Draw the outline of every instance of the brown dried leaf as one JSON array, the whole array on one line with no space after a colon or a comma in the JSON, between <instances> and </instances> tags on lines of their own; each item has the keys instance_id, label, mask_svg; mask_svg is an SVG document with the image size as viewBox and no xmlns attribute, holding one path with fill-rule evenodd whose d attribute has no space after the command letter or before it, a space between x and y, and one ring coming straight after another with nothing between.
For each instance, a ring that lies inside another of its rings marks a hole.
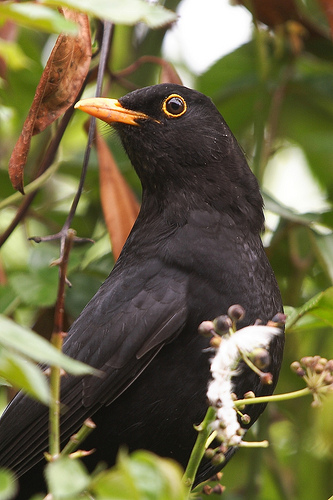
<instances>
[{"instance_id":1,"label":"brown dried leaf","mask_svg":"<svg viewBox=\"0 0 333 500\"><path fill-rule=\"evenodd\" d=\"M143 64L150 63L159 65L161 68L160 79L160 83L172 83L176 84L183 85L182 81L178 74L173 65L162 58L154 56L142 56L126 68L116 73L118 78L122 78L126 77L134 72Z\"/></svg>"},{"instance_id":2,"label":"brown dried leaf","mask_svg":"<svg viewBox=\"0 0 333 500\"><path fill-rule=\"evenodd\" d=\"M118 169L115 161L107 145L100 135L96 133L96 144L99 164L100 176L100 185L101 201L106 224L112 244L112 251L115 261L118 258L122 248L139 212L139 205L133 193Z\"/></svg>"},{"instance_id":3,"label":"brown dried leaf","mask_svg":"<svg viewBox=\"0 0 333 500\"><path fill-rule=\"evenodd\" d=\"M63 9L63 13L66 18L78 23L79 27L79 32L77 36L60 34L51 53L36 90L35 96L27 118L23 126L22 131L11 156L9 164L9 174L13 187L23 193L23 172L30 146L32 136L42 131L68 109L74 103L89 69L91 57L91 42L89 21L87 15Z\"/></svg>"},{"instance_id":4,"label":"brown dried leaf","mask_svg":"<svg viewBox=\"0 0 333 500\"><path fill-rule=\"evenodd\" d=\"M161 66L160 83L171 83L176 84L183 85L182 81L176 70L172 64L162 59L161 60Z\"/></svg>"}]
</instances>

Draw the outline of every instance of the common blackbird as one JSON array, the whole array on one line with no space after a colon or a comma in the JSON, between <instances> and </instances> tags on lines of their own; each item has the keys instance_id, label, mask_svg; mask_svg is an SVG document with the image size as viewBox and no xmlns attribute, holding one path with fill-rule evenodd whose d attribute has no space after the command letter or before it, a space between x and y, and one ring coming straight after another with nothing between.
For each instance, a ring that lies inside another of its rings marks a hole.
<instances>
[{"instance_id":1,"label":"common blackbird","mask_svg":"<svg viewBox=\"0 0 333 500\"><path fill-rule=\"evenodd\" d=\"M235 138L211 100L199 92L175 84L161 84L132 92L118 100L104 99L82 100L77 107L104 120L115 128L142 183L142 206L137 219L112 272L72 326L64 345L64 353L104 371L104 378L62 376L61 399L65 409L61 423L61 436L63 443L80 427L85 418L92 417L97 427L84 444L85 449L95 448L96 452L84 460L90 470L103 459L110 466L114 464L119 445L124 444L131 450L143 448L174 459L186 466L196 435L193 426L203 419L207 406L206 394L209 377L209 340L198 334L198 324L225 313L231 304L239 303L246 309L246 316L239 326L251 324L259 317L265 322L283 309L279 290L260 238L264 222L262 198L257 183ZM21 500L42 489L43 453L48 447L48 408L19 393L6 409L0 424L0 465L13 469L21 479ZM283 337L272 341L270 348L273 385L262 385L257 375L245 366L237 378L237 394L240 398L250 389L257 395L271 394L277 381L283 350ZM214 470L207 462L198 471L197 482L209 478ZM253 423L264 409L264 405L254 405L247 410Z\"/></svg>"}]
</instances>

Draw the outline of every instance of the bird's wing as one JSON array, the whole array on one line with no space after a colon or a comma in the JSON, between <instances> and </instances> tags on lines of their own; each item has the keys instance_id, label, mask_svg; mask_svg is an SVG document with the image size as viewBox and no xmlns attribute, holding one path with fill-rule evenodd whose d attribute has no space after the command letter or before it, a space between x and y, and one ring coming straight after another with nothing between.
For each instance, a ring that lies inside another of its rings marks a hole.
<instances>
[{"instance_id":1,"label":"bird's wing","mask_svg":"<svg viewBox=\"0 0 333 500\"><path fill-rule=\"evenodd\" d=\"M82 424L83 420L94 413L100 407L113 401L129 386L151 361L164 344L176 337L183 327L187 319L186 298L187 281L184 274L176 269L168 267L156 258L137 266L117 267L83 311L72 327L64 346L64 353L89 364L103 372L102 378L93 376L83 377L64 376L62 380L61 399L65 409L61 424L61 435L67 439ZM48 408L19 393L8 407L0 421L0 466L11 467L20 475L42 459L42 452L46 450L48 438Z\"/></svg>"},{"instance_id":2,"label":"bird's wing","mask_svg":"<svg viewBox=\"0 0 333 500\"><path fill-rule=\"evenodd\" d=\"M91 406L97 402L109 403L134 380L146 365L152 360L164 343L169 342L176 337L183 327L187 318L186 296L188 279L182 271L167 266L157 258L144 263L140 270L140 264L130 267L116 269L102 286L74 324L64 347L64 352L70 356L88 363L106 374L101 378L86 376L83 381L84 387L83 402L84 406Z\"/></svg>"}]
</instances>

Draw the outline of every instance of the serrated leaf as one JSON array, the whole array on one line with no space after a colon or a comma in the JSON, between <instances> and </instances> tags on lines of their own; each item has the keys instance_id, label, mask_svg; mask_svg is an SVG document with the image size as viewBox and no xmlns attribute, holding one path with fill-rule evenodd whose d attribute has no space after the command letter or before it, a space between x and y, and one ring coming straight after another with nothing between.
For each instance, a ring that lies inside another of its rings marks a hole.
<instances>
[{"instance_id":1,"label":"serrated leaf","mask_svg":"<svg viewBox=\"0 0 333 500\"><path fill-rule=\"evenodd\" d=\"M48 463L45 470L45 474L50 493L52 493L55 500L59 498L68 498L74 495L80 494L88 485L90 481L90 478L82 462L76 459L71 459L68 457L62 457L55 461Z\"/></svg>"},{"instance_id":2,"label":"serrated leaf","mask_svg":"<svg viewBox=\"0 0 333 500\"><path fill-rule=\"evenodd\" d=\"M149 3L143 0L93 0L95 1L87 0L43 0L43 3L51 5L61 5L69 8L78 10L99 18L110 21L115 24L132 25L142 22L146 24L151 28L157 28L172 23L177 19L177 15L173 12L159 5Z\"/></svg>"},{"instance_id":3,"label":"serrated leaf","mask_svg":"<svg viewBox=\"0 0 333 500\"><path fill-rule=\"evenodd\" d=\"M10 19L18 24L52 33L57 33L64 32L76 34L78 30L76 25L70 21L64 19L64 17L57 11L46 6L31 2L14 3L6 2L0 2L0 17L3 19Z\"/></svg>"},{"instance_id":4,"label":"serrated leaf","mask_svg":"<svg viewBox=\"0 0 333 500\"><path fill-rule=\"evenodd\" d=\"M30 358L40 363L59 366L69 373L74 375L97 374L96 370L84 364L65 355L54 347L46 340L27 328L19 325L13 321L0 314L0 343L7 348L13 349L21 354Z\"/></svg>"},{"instance_id":5,"label":"serrated leaf","mask_svg":"<svg viewBox=\"0 0 333 500\"><path fill-rule=\"evenodd\" d=\"M6 351L4 348L1 353L0 362L0 375L10 382L16 389L21 389L29 395L45 404L49 404L49 387L45 377L41 371L36 365L16 354Z\"/></svg>"},{"instance_id":6,"label":"serrated leaf","mask_svg":"<svg viewBox=\"0 0 333 500\"><path fill-rule=\"evenodd\" d=\"M307 314L314 314L317 318L321 319L323 324L329 324L333 326L333 286L324 291L319 293L313 297L299 308L285 308L287 316L286 327L286 331L292 328L302 318Z\"/></svg>"}]
</instances>

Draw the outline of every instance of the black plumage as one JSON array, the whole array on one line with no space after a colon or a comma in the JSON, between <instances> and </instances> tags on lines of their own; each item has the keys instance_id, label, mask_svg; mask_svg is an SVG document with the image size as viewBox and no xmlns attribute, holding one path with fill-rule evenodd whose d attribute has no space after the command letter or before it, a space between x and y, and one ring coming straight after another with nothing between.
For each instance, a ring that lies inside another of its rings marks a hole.
<instances>
[{"instance_id":1,"label":"black plumage","mask_svg":"<svg viewBox=\"0 0 333 500\"><path fill-rule=\"evenodd\" d=\"M66 410L62 416L61 431L64 441L79 428L86 417L92 417L98 427L84 444L85 448L94 447L98 451L85 460L91 470L101 459L112 465L120 444L126 444L130 450L144 448L176 459L185 467L196 436L193 424L200 422L205 414L210 352L206 350L209 340L199 335L196 330L201 322L225 313L230 305L239 303L246 309L246 316L239 326L253 323L258 318L267 321L283 309L277 284L260 239L263 222L262 200L257 183L233 135L213 103L203 94L178 85L162 84L132 92L118 100L84 100L79 105L83 110L100 117L114 126L141 181L143 189L140 213L112 272L72 326L64 345L64 352L103 371L104 378L67 376L62 378L62 401ZM47 408L19 394L8 407L0 422L0 465L12 468L21 476L21 499L27 498L40 487L42 452L47 449ZM245 368L237 380L238 397L251 389L258 395L271 393L277 380L282 357L283 338L272 341L270 370L274 378L273 386L262 386L257 375ZM254 405L249 411L252 424L263 410L264 405ZM211 476L212 468L206 464L199 470L198 481Z\"/></svg>"}]
</instances>

